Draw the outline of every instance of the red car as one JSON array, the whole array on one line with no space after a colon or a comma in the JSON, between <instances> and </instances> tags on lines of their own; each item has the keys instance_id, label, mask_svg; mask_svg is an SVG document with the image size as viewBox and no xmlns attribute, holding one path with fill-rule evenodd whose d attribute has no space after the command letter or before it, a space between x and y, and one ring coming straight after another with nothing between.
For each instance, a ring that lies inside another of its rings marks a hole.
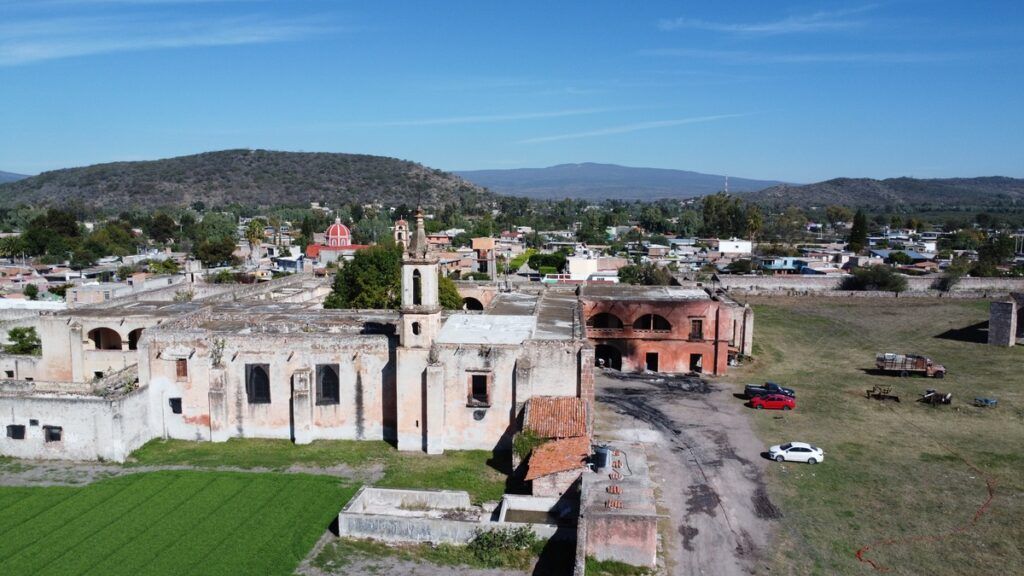
<instances>
[{"instance_id":1,"label":"red car","mask_svg":"<svg viewBox=\"0 0 1024 576\"><path fill-rule=\"evenodd\" d=\"M768 395L755 397L750 400L750 407L757 409L774 409L789 410L795 408L795 398L786 395L778 394L770 394Z\"/></svg>"}]
</instances>

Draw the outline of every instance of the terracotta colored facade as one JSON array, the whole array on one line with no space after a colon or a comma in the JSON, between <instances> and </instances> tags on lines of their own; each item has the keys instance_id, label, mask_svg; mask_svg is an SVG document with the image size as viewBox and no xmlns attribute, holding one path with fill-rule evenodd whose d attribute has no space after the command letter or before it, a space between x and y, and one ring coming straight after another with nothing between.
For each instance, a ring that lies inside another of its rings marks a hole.
<instances>
[{"instance_id":1,"label":"terracotta colored facade","mask_svg":"<svg viewBox=\"0 0 1024 576\"><path fill-rule=\"evenodd\" d=\"M596 362L600 365L625 371L645 371L675 373L699 372L720 375L726 372L730 358L750 353L749 346L752 339L753 313L749 308L719 297L713 298L702 290L673 287L608 287L593 285L585 288L581 295L588 339L595 347Z\"/></svg>"}]
</instances>

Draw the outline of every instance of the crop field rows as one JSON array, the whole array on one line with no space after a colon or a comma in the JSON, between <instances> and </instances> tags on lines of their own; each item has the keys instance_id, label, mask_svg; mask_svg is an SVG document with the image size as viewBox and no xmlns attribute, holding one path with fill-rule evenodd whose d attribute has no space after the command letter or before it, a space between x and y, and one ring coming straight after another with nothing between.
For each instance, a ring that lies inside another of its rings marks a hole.
<instances>
[{"instance_id":1,"label":"crop field rows","mask_svg":"<svg viewBox=\"0 0 1024 576\"><path fill-rule=\"evenodd\" d=\"M341 486L336 478L295 474L259 474L185 471L167 471L125 476L82 487L0 488L0 574L103 574L290 574L330 523L356 488Z\"/></svg>"}]
</instances>

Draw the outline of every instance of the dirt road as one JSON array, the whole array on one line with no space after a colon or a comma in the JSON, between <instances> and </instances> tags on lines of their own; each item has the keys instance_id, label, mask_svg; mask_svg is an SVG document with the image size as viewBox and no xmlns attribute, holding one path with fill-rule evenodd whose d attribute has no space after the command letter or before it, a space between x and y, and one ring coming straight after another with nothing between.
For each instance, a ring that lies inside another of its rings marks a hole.
<instances>
[{"instance_id":1,"label":"dirt road","mask_svg":"<svg viewBox=\"0 0 1024 576\"><path fill-rule=\"evenodd\" d=\"M666 572L675 575L706 575L727 576L764 572L760 559L779 512L769 500L764 488L762 471L769 462L760 456L765 447L753 435L743 402L733 396L731 389L695 379L654 375L630 375L608 372L596 376L597 409L595 429L597 439L646 442L649 456L653 463L653 480L659 487L659 510L669 516L669 527L662 532ZM760 417L773 417L769 414L755 414Z\"/></svg>"}]
</instances>

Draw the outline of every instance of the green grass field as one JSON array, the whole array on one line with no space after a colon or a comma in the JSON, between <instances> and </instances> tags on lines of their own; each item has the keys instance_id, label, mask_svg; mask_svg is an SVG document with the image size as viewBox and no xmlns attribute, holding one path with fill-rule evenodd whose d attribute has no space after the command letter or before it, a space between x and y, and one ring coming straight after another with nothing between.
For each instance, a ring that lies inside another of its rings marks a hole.
<instances>
[{"instance_id":1,"label":"green grass field","mask_svg":"<svg viewBox=\"0 0 1024 576\"><path fill-rule=\"evenodd\" d=\"M184 471L163 471L118 477L82 487L0 488L0 574L192 575L291 574L356 489L341 485L337 478L299 474L266 474Z\"/></svg>"},{"instance_id":2,"label":"green grass field","mask_svg":"<svg viewBox=\"0 0 1024 576\"><path fill-rule=\"evenodd\" d=\"M383 477L374 485L391 488L466 490L475 503L499 500L504 492L506 477L492 465L493 454L488 451L449 451L442 455L428 455L421 453L399 452L386 442L364 441L316 441L307 445L296 445L287 440L233 439L223 443L153 440L132 454L131 465L188 465L202 467L216 467L261 468L271 470L283 470L292 466L329 467L341 464L357 468L379 465L383 467Z\"/></svg>"},{"instance_id":3,"label":"green grass field","mask_svg":"<svg viewBox=\"0 0 1024 576\"><path fill-rule=\"evenodd\" d=\"M817 466L789 464L769 466L768 489L784 513L776 544L770 552L773 574L872 574L880 572L854 555L865 546L864 558L895 574L1024 574L1024 389L1024 347L998 348L981 343L988 314L988 303L906 299L901 300L808 298L756 300L755 360L729 377L737 384L772 380L797 389L799 406L792 413L752 412L758 434L766 445L792 440L810 441L826 449L826 462ZM872 374L875 352L926 353L949 369L946 379L902 378ZM955 394L953 406L929 407L914 401L928 387ZM867 399L864 392L875 384L893 384L903 400L898 404ZM1000 402L996 409L973 408L974 396L995 396ZM987 480L995 484L994 498L975 523L971 520L988 497Z\"/></svg>"}]
</instances>

